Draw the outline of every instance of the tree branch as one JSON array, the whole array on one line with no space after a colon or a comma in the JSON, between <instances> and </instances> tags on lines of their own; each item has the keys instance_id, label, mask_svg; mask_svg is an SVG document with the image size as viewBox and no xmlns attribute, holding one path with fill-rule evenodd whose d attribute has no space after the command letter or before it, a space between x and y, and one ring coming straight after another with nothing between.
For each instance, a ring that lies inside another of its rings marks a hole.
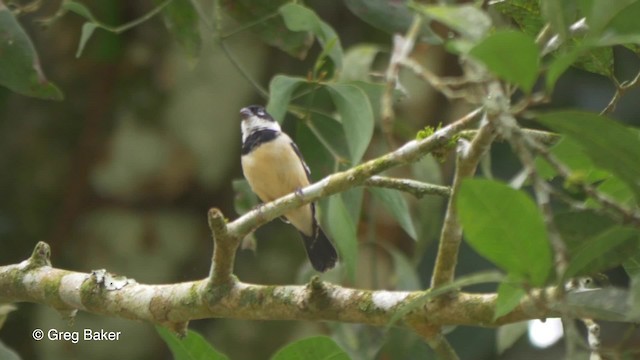
<instances>
[{"instance_id":1,"label":"tree branch","mask_svg":"<svg viewBox=\"0 0 640 360\"><path fill-rule=\"evenodd\" d=\"M417 198L421 198L425 195L436 195L446 197L450 195L451 191L449 187L431 184L409 179L402 179L380 176L373 176L365 181L363 185L374 187L379 187L393 189L409 193Z\"/></svg>"},{"instance_id":2,"label":"tree branch","mask_svg":"<svg viewBox=\"0 0 640 360\"><path fill-rule=\"evenodd\" d=\"M441 233L437 257L431 282L431 287L438 287L444 285L453 281L458 257L459 248L462 238L462 230L457 213L457 207L455 203L456 196L455 195L459 189L463 179L474 175L481 158L487 152L496 136L493 127L489 121L483 120L483 123L470 144L464 140L460 139L455 173L451 191L453 195L449 197L447 208Z\"/></svg>"},{"instance_id":3,"label":"tree branch","mask_svg":"<svg viewBox=\"0 0 640 360\"><path fill-rule=\"evenodd\" d=\"M158 285L139 284L135 280L122 277L115 277L103 270L83 273L53 268L49 262L49 245L40 241L29 259L17 264L0 267L0 302L14 302L25 301L49 305L61 311L80 310L101 315L146 321L167 326L173 329L183 329L189 320L222 317L227 318L263 320L316 320L359 323L377 326L386 326L398 308L405 303L425 294L421 291L409 292L405 291L365 290L347 288L323 282L315 276L308 285L296 286L268 286L243 283L238 281L213 286L208 279L174 284ZM404 325L420 324L443 325L476 325L491 327L522 320L557 316L557 312L550 307L539 306L549 298L545 291L534 290L531 296L524 298L515 310L496 321L493 317L497 294L481 294L459 293L445 306L430 303L407 314ZM594 318L598 318L597 314L589 314Z\"/></svg>"}]
</instances>

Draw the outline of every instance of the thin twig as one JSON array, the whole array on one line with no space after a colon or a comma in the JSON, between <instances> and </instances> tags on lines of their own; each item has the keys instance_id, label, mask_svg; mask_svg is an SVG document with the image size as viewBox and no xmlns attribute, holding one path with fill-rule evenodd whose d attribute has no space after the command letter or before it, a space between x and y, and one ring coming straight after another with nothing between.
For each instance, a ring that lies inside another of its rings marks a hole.
<instances>
[{"instance_id":1,"label":"thin twig","mask_svg":"<svg viewBox=\"0 0 640 360\"><path fill-rule=\"evenodd\" d=\"M425 195L435 195L447 197L449 196L451 191L449 187L431 184L409 179L402 179L380 176L373 176L364 182L365 186L379 187L393 189L406 192L411 194L417 198L421 198Z\"/></svg>"},{"instance_id":2,"label":"thin twig","mask_svg":"<svg viewBox=\"0 0 640 360\"><path fill-rule=\"evenodd\" d=\"M629 90L639 85L640 85L640 72L638 72L635 77L631 80L626 82L619 83L615 80L616 87L616 91L614 95L607 106L602 110L600 114L603 115L608 114L612 112L616 109L618 103L624 94Z\"/></svg>"},{"instance_id":3,"label":"thin twig","mask_svg":"<svg viewBox=\"0 0 640 360\"><path fill-rule=\"evenodd\" d=\"M387 70L386 69L385 78L386 84L384 93L381 99L381 115L382 131L388 144L391 149L395 148L393 137L393 129L395 114L393 107L393 95L394 91L399 85L399 77L400 63L409 56L414 47L415 41L418 35L422 22L422 18L417 15L413 17L413 21L405 36L397 35L393 36L393 49Z\"/></svg>"}]
</instances>

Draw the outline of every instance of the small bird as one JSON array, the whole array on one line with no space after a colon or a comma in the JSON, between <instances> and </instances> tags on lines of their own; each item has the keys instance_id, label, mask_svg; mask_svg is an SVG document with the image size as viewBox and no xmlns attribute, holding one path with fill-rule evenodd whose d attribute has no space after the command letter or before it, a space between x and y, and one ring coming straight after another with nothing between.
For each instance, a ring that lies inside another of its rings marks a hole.
<instances>
[{"instance_id":1,"label":"small bird","mask_svg":"<svg viewBox=\"0 0 640 360\"><path fill-rule=\"evenodd\" d=\"M263 107L258 105L253 105L240 109L242 138L241 162L244 175L253 191L263 202L269 202L295 191L299 190L310 184L310 171L303 159L298 147L288 135L281 131L281 127ZM337 253L331 242L319 226L315 217L315 207L314 202L288 212L284 216L301 234L308 257L314 269L320 272L324 272L334 267L338 258Z\"/></svg>"}]
</instances>

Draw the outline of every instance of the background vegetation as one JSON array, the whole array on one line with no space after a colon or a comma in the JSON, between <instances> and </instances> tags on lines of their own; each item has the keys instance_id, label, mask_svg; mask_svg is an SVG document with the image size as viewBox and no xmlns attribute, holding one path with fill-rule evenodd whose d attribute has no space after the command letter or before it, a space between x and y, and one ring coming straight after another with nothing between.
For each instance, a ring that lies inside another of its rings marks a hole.
<instances>
[{"instance_id":1,"label":"background vegetation","mask_svg":"<svg viewBox=\"0 0 640 360\"><path fill-rule=\"evenodd\" d=\"M205 213L214 206L232 219L257 204L242 179L239 163L240 138L238 109L252 103L266 104L300 146L316 180L396 149L427 127L436 128L472 110L487 79L472 79L469 68L481 64L501 80L520 109L513 110L525 128L548 128L570 136L551 151L569 166L573 176L555 177L557 171L538 158L538 172L563 194L553 200L556 221L570 248L569 276L607 270L597 284L629 289L629 276L637 276L638 228L638 130L625 125L639 125L638 58L640 1L529 1L423 2L362 0L296 2L259 0L223 1L5 1L0 3L0 32L23 34L18 52L5 40L0 49L0 147L0 264L16 263L26 258L38 240L51 244L55 267L85 272L102 267L145 283L170 283L203 278L208 274L212 248ZM357 288L411 290L426 289L430 285L447 198L432 195L416 198L380 188L359 188L320 202L322 220L338 243L344 266L323 276L325 280ZM149 324L79 313L72 328L55 311L43 305L21 303L0 330L0 340L24 359L170 358L168 347ZM218 350L233 359L263 359L294 340L321 334L328 334L353 359L410 359L434 356L426 343L408 330L375 328L354 324L207 319L190 325ZM305 284L312 273L294 229L275 220L242 244L234 272L242 281L263 284ZM552 257L523 257L509 253L498 256L471 241L462 245L456 270L458 276L499 268L527 284L517 289L561 283L553 274ZM499 356L495 340L506 332L479 327L458 327L446 336L462 359L560 357L565 349L561 344L541 352L522 338ZM416 16L423 18L411 58L434 75L429 82L404 69L390 90L385 78L393 48L392 33L407 33ZM496 142L479 167L482 177L509 182L531 194L532 186L522 172L523 166L507 142ZM450 186L455 166L455 151L445 151L386 174ZM119 343L33 342L30 332L35 328L72 330L86 328L123 331ZM601 323L603 347L621 355L637 351L638 331L621 322ZM583 186L593 186L632 212L631 218L605 212ZM477 182L480 200L470 202L468 219L491 210L474 207L485 198L501 204L504 186L494 192ZM537 114L570 107L591 113L563 113L576 128L561 127L558 112L540 123L532 120ZM639 299L624 292L632 310L618 310L629 321ZM385 113L384 92L392 93L394 116ZM475 291L496 291L497 283L469 288ZM576 212L576 203L595 209L597 214ZM587 237L593 246L580 254L580 244ZM500 261L510 255L525 269ZM467 232L474 226L461 215ZM617 121L596 116L601 111Z\"/></svg>"}]
</instances>

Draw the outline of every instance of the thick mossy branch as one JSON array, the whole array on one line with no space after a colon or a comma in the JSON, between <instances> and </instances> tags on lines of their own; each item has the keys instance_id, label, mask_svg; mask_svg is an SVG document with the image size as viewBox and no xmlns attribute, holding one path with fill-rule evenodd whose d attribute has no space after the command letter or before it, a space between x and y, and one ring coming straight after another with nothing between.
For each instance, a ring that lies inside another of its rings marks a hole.
<instances>
[{"instance_id":1,"label":"thick mossy branch","mask_svg":"<svg viewBox=\"0 0 640 360\"><path fill-rule=\"evenodd\" d=\"M424 292L380 291L352 289L334 285L315 278L305 286L269 286L249 284L236 281L220 285L211 285L209 279L166 285L152 285L140 284L131 279L112 276L104 270L82 273L53 268L47 265L30 267L26 261L19 264L0 267L0 302L17 302L24 301L44 304L61 308L76 309L107 316L146 321L167 326L177 331L185 328L187 322L194 319L213 318L229 318L263 320L308 320L348 322L380 326L386 326L397 309L407 302L420 296ZM540 293L534 291L532 297L524 299L518 308L494 322L493 315L497 294L458 294L444 307L431 303L406 315L404 325L411 324L496 326L510 322L558 315L554 311L535 305L542 302L544 298Z\"/></svg>"},{"instance_id":2,"label":"thick mossy branch","mask_svg":"<svg viewBox=\"0 0 640 360\"><path fill-rule=\"evenodd\" d=\"M209 318L226 318L256 320L295 320L334 321L387 327L396 312L408 303L423 295L423 291L396 291L351 289L324 282L314 277L308 285L290 286L273 286L257 285L233 281L218 285L212 284L209 279L165 285L146 285L127 278L113 276L104 270L82 273L52 268L49 264L30 268L28 260L18 264L0 267L0 303L25 302L40 303L60 309L76 309L106 316L146 321L164 326L182 333L190 320ZM553 293L557 288L540 290L533 288L514 310L496 320L493 316L498 294L456 293L445 302L431 302L408 313L399 324L421 332L437 345L439 335L433 329L447 325L462 325L492 327L520 321L559 316L558 305ZM574 308L571 316L606 320L601 312L584 306Z\"/></svg>"}]
</instances>

